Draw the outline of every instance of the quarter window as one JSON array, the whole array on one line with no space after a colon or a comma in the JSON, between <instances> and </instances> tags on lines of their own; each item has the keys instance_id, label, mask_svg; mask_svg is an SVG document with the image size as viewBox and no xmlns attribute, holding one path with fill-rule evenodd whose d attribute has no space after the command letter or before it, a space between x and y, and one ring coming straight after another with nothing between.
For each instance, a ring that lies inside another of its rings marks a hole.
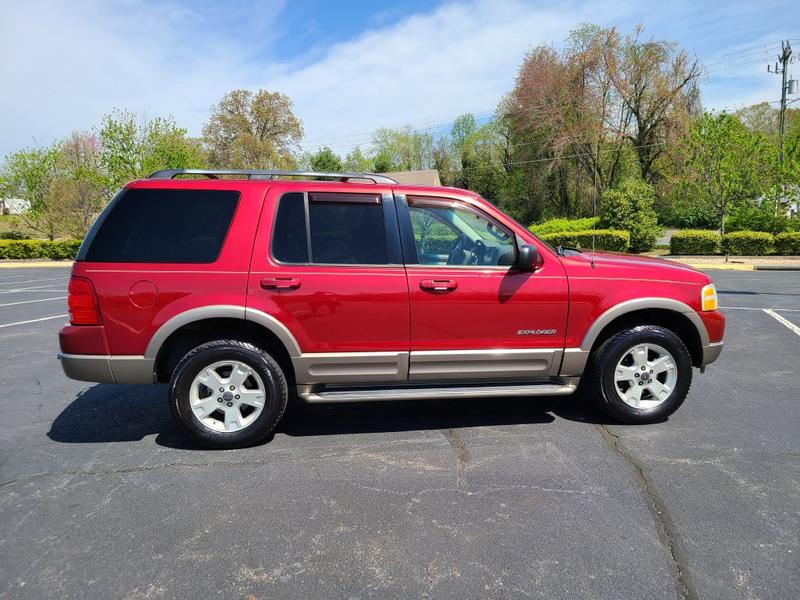
<instances>
[{"instance_id":1,"label":"quarter window","mask_svg":"<svg viewBox=\"0 0 800 600\"><path fill-rule=\"evenodd\" d=\"M311 193L307 194L293 193L281 197L273 233L272 251L275 259L288 263L344 264L388 264L388 258L383 211L380 194Z\"/></svg>"},{"instance_id":2,"label":"quarter window","mask_svg":"<svg viewBox=\"0 0 800 600\"><path fill-rule=\"evenodd\" d=\"M511 266L515 259L515 244L513 235L503 227L477 210L453 202L409 197L409 210L419 263L424 265L453 266Z\"/></svg>"}]
</instances>

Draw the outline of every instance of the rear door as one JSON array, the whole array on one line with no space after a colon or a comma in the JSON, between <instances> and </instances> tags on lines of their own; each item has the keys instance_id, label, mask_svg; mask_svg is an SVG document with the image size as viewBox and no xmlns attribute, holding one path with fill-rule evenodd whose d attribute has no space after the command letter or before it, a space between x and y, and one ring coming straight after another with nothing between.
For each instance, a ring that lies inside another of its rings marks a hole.
<instances>
[{"instance_id":1,"label":"rear door","mask_svg":"<svg viewBox=\"0 0 800 600\"><path fill-rule=\"evenodd\" d=\"M554 376L558 373L564 345L568 303L567 279L561 263L549 253L543 255L544 263L536 272L521 272L513 268L518 242L514 231L474 203L462 199L426 196L398 196L399 218L402 226L410 295L411 331L410 379L534 378Z\"/></svg>"},{"instance_id":2,"label":"rear door","mask_svg":"<svg viewBox=\"0 0 800 600\"><path fill-rule=\"evenodd\" d=\"M267 193L256 239L248 288L248 310L257 310L277 318L291 332L302 353L295 365L298 383L349 382L406 379L409 342L408 288L401 254L396 212L390 189L372 185L306 184L293 183L273 186Z\"/></svg>"}]
</instances>

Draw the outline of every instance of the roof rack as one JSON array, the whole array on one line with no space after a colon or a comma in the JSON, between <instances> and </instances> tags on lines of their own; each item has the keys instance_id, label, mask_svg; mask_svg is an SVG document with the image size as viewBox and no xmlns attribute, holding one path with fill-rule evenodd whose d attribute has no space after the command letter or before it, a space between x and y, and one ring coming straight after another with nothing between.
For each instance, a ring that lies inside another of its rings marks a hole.
<instances>
[{"instance_id":1,"label":"roof rack","mask_svg":"<svg viewBox=\"0 0 800 600\"><path fill-rule=\"evenodd\" d=\"M397 184L398 182L388 176L370 173L329 172L279 170L214 169L168 169L157 171L148 176L148 179L172 179L179 175L201 175L215 180L221 176L243 176L249 179L259 179L270 180L280 177L305 177L319 179L335 179L343 182L347 182L356 179L362 179L371 181L376 184Z\"/></svg>"}]
</instances>

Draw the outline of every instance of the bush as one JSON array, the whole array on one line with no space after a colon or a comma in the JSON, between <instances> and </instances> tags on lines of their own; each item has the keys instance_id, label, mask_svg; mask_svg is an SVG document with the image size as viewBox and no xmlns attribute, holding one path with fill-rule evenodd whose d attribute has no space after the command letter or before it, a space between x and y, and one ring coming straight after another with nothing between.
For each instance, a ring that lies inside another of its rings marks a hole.
<instances>
[{"instance_id":1,"label":"bush","mask_svg":"<svg viewBox=\"0 0 800 600\"><path fill-rule=\"evenodd\" d=\"M80 240L61 240L57 241L41 240L0 240L0 259L74 259L81 242Z\"/></svg>"},{"instance_id":2,"label":"bush","mask_svg":"<svg viewBox=\"0 0 800 600\"><path fill-rule=\"evenodd\" d=\"M4 232L0 232L0 240L22 240L31 239L31 236L16 229L12 229Z\"/></svg>"},{"instance_id":3,"label":"bush","mask_svg":"<svg viewBox=\"0 0 800 600\"><path fill-rule=\"evenodd\" d=\"M773 236L769 233L765 232L747 231L738 231L723 236L722 243L723 253L731 255L740 255L758 256L770 253L774 248Z\"/></svg>"},{"instance_id":4,"label":"bush","mask_svg":"<svg viewBox=\"0 0 800 600\"><path fill-rule=\"evenodd\" d=\"M781 233L775 236L775 249L778 254L785 255L800 255L800 232L789 232L785 233Z\"/></svg>"},{"instance_id":5,"label":"bush","mask_svg":"<svg viewBox=\"0 0 800 600\"><path fill-rule=\"evenodd\" d=\"M630 251L635 252L644 252L652 249L660 231L654 206L655 196L654 189L649 184L636 180L630 179L623 182L618 188L606 190L603 194L601 200L601 214L600 223L604 228L630 231Z\"/></svg>"},{"instance_id":6,"label":"bush","mask_svg":"<svg viewBox=\"0 0 800 600\"><path fill-rule=\"evenodd\" d=\"M538 236L544 241L554 246L558 246L573 247L581 249L592 249L592 237L594 236L594 249L600 250L622 252L626 252L630 245L630 235L628 231L598 229L600 230L593 230L573 232L570 231L549 233Z\"/></svg>"},{"instance_id":7,"label":"bush","mask_svg":"<svg viewBox=\"0 0 800 600\"><path fill-rule=\"evenodd\" d=\"M767 202L761 206L739 206L733 209L725 222L725 229L730 232L745 231L767 232L776 234L794 229L794 220L782 214L776 215L773 207Z\"/></svg>"},{"instance_id":8,"label":"bush","mask_svg":"<svg viewBox=\"0 0 800 600\"><path fill-rule=\"evenodd\" d=\"M547 220L539 224L532 225L527 229L538 236L552 233L571 232L578 232L590 230L596 226L599 221L599 217L586 217L588 218L572 219L560 218Z\"/></svg>"},{"instance_id":9,"label":"bush","mask_svg":"<svg viewBox=\"0 0 800 600\"><path fill-rule=\"evenodd\" d=\"M452 234L447 236L431 235L425 236L424 247L419 238L415 240L418 248L421 248L422 252L434 254L449 254L454 243L454 239Z\"/></svg>"},{"instance_id":10,"label":"bush","mask_svg":"<svg viewBox=\"0 0 800 600\"><path fill-rule=\"evenodd\" d=\"M674 232L670 241L670 253L674 255L716 254L720 253L721 237L717 231L709 230L684 230Z\"/></svg>"}]
</instances>

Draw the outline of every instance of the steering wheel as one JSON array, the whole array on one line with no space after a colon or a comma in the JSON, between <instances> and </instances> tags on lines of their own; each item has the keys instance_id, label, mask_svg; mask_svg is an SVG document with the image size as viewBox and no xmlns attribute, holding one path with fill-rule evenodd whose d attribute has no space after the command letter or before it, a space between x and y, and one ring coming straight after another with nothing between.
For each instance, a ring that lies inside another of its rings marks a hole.
<instances>
[{"instance_id":1,"label":"steering wheel","mask_svg":"<svg viewBox=\"0 0 800 600\"><path fill-rule=\"evenodd\" d=\"M448 256L447 263L449 265L461 265L468 264L469 257L468 256L468 250L471 246L471 242L466 236L462 234L455 240Z\"/></svg>"},{"instance_id":2,"label":"steering wheel","mask_svg":"<svg viewBox=\"0 0 800 600\"><path fill-rule=\"evenodd\" d=\"M483 264L485 255L487 251L487 245L481 240L479 239L474 242L472 247L470 256L468 260L468 264Z\"/></svg>"}]
</instances>

